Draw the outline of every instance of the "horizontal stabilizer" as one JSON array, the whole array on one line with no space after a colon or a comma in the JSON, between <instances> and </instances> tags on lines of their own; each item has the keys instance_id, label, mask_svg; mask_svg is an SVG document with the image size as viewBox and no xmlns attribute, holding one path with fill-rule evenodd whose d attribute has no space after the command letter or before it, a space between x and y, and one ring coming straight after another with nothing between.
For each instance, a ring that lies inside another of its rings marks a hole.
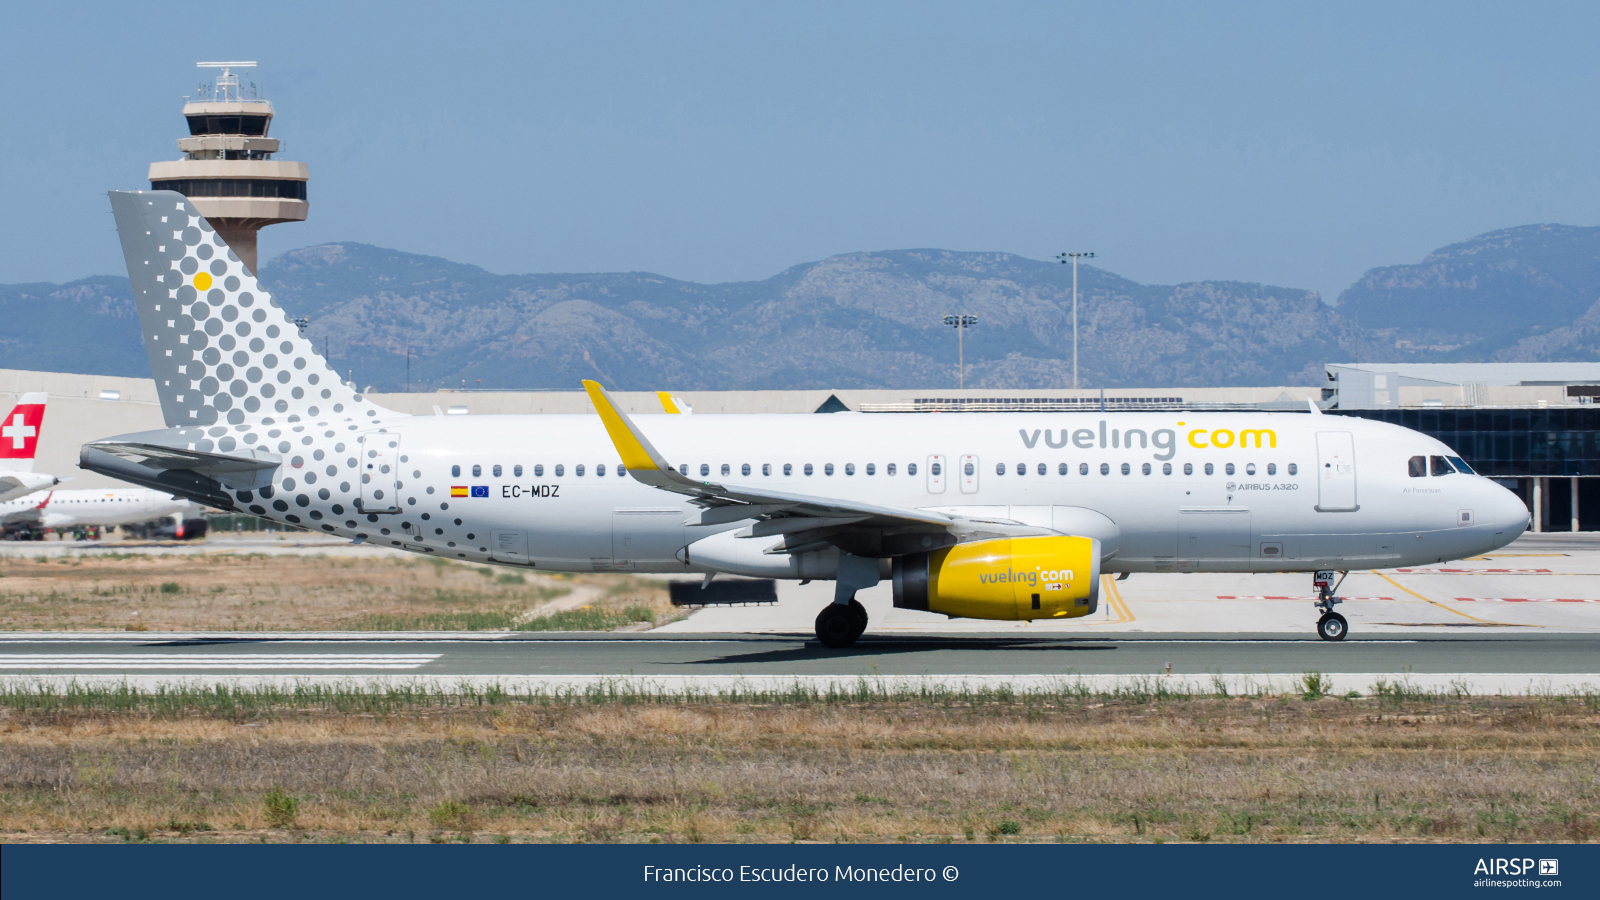
<instances>
[{"instance_id":1,"label":"horizontal stabilizer","mask_svg":"<svg viewBox=\"0 0 1600 900\"><path fill-rule=\"evenodd\" d=\"M80 454L83 459L114 457L124 466L150 473L190 473L194 476L216 482L235 490L252 490L271 483L273 471L282 464L282 457L261 446L232 448L226 451L215 449L199 450L181 432L154 431L123 435L84 445Z\"/></svg>"},{"instance_id":2,"label":"horizontal stabilizer","mask_svg":"<svg viewBox=\"0 0 1600 900\"><path fill-rule=\"evenodd\" d=\"M203 452L154 444L107 440L92 443L88 446L153 468L194 470L214 475L239 472L249 472L274 468L281 464L281 457L264 449L246 450L234 453Z\"/></svg>"}]
</instances>

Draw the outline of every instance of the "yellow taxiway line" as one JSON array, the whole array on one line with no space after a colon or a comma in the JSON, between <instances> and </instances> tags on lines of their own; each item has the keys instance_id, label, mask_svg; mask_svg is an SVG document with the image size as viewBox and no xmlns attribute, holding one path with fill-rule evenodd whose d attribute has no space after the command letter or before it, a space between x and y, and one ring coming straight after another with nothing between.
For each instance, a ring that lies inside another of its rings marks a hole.
<instances>
[{"instance_id":1,"label":"yellow taxiway line","mask_svg":"<svg viewBox=\"0 0 1600 900\"><path fill-rule=\"evenodd\" d=\"M1485 625L1508 627L1542 627L1538 626L1520 625L1514 623L1502 623L1485 620L1446 606L1422 595L1408 588L1386 575L1376 570L1368 570L1373 574L1383 579L1403 591L1436 607Z\"/></svg>"},{"instance_id":2,"label":"yellow taxiway line","mask_svg":"<svg viewBox=\"0 0 1600 900\"><path fill-rule=\"evenodd\" d=\"M1102 575L1102 582L1103 592L1106 596L1108 606L1119 618L1104 620L1102 624L1122 624L1135 621L1135 617L1122 597L1116 583L1115 577L1110 575Z\"/></svg>"}]
</instances>

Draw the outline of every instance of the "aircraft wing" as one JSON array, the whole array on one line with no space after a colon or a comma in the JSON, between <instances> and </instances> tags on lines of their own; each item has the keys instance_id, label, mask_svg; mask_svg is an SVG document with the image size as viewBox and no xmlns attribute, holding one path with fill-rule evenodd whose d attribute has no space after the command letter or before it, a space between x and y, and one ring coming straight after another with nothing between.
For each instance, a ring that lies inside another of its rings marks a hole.
<instances>
[{"instance_id":1,"label":"aircraft wing","mask_svg":"<svg viewBox=\"0 0 1600 900\"><path fill-rule=\"evenodd\" d=\"M823 542L848 545L862 551L862 555L891 555L953 544L959 539L979 534L1016 534L1053 533L1007 519L977 519L912 508L882 506L847 499L787 493L745 484L729 484L693 479L672 468L646 437L596 381L583 382L630 476L638 481L661 490L684 495L705 511L685 524L710 525L753 519L759 520L746 528L746 537L782 535L785 539L768 552L799 552Z\"/></svg>"},{"instance_id":2,"label":"aircraft wing","mask_svg":"<svg viewBox=\"0 0 1600 900\"><path fill-rule=\"evenodd\" d=\"M37 525L42 519L44 509L55 492L51 492L36 504L31 503L23 508L4 512L0 512L0 525L14 526L19 525Z\"/></svg>"}]
</instances>

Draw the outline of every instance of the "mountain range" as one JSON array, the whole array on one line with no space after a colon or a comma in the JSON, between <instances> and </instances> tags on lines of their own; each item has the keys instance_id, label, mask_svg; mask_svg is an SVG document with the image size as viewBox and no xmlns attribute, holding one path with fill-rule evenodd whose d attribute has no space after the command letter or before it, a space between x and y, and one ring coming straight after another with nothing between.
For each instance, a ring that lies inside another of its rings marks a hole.
<instances>
[{"instance_id":1,"label":"mountain range","mask_svg":"<svg viewBox=\"0 0 1600 900\"><path fill-rule=\"evenodd\" d=\"M791 268L763 281L698 285L647 273L497 275L473 266L351 242L291 250L262 266L261 282L293 316L309 316L309 333L339 369L380 390L441 387L570 389L589 376L621 390L955 387L958 336L941 321L945 314L975 314L979 321L964 334L968 388L1065 388L1072 384L1071 268L1003 253L908 250L846 254ZM1372 269L1329 306L1312 290L1223 281L1147 286L1088 265L1079 272L1080 378L1084 387L1317 384L1326 361L1600 360L1600 228L1532 225L1497 231L1436 251L1418 264ZM72 283L0 285L0 367L139 376L149 371L126 278L98 275Z\"/></svg>"}]
</instances>

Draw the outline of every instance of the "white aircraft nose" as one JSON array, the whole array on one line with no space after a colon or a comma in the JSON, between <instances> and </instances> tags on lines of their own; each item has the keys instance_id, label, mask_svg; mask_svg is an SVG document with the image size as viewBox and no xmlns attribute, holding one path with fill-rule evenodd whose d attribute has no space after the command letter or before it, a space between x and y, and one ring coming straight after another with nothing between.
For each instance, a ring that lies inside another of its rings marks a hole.
<instances>
[{"instance_id":1,"label":"white aircraft nose","mask_svg":"<svg viewBox=\"0 0 1600 900\"><path fill-rule=\"evenodd\" d=\"M1499 534L1499 539L1505 543L1510 543L1525 532L1531 520L1529 509L1516 494L1504 487L1490 482L1491 495L1488 499L1495 518L1496 530Z\"/></svg>"}]
</instances>

